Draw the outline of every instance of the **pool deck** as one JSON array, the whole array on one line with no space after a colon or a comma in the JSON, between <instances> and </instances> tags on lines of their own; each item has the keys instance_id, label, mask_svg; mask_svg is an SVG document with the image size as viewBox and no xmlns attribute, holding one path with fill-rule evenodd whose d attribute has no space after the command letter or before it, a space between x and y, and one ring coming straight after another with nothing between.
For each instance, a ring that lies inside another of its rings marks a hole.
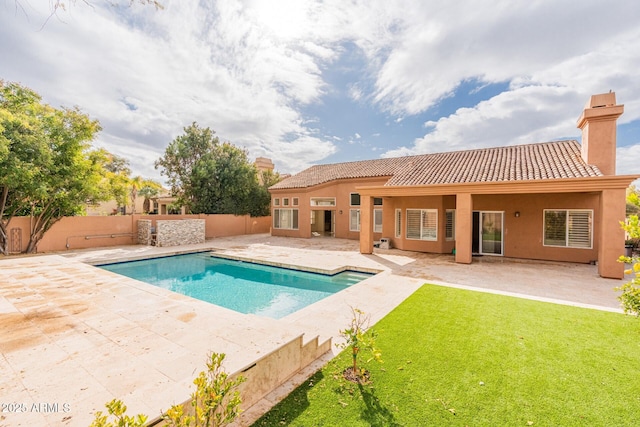
<instances>
[{"instance_id":1,"label":"pool deck","mask_svg":"<svg viewBox=\"0 0 640 427\"><path fill-rule=\"evenodd\" d=\"M302 334L307 340L317 336L340 343L339 331L349 324L351 306L371 315L371 324L378 321L426 282L604 310L619 312L619 302L613 289L624 281L599 278L596 266L566 263L525 261L494 257L476 257L470 265L455 264L452 256L376 249L372 255L358 254L358 241L324 238L302 239L273 237L265 234L212 239L203 244L164 248L145 246L127 246L35 256L0 258L0 403L22 412L0 412L0 426L88 426L94 413L115 397L124 400L132 414L142 412L154 417L172 404L186 401L193 389L192 380L205 366L206 355L211 351L227 353L224 367L230 372L239 371L278 346ZM375 276L279 320L241 314L105 271L89 265L198 251L211 250L227 256L260 260L274 264L295 265L318 270L334 270L346 266L382 272ZM329 354L244 413L238 425L247 425L338 352L335 346Z\"/></svg>"}]
</instances>

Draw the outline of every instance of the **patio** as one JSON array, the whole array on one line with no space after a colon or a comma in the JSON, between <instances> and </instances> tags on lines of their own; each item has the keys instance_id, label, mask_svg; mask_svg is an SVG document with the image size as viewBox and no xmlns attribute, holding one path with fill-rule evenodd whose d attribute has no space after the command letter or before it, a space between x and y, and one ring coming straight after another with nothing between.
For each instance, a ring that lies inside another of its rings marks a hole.
<instances>
[{"instance_id":1,"label":"patio","mask_svg":"<svg viewBox=\"0 0 640 427\"><path fill-rule=\"evenodd\" d=\"M593 265L524 261L493 257L475 258L471 265L456 264L452 256L377 249L370 255L359 254L357 241L326 238L301 239L273 237L265 234L213 239L202 244L168 248L132 246L6 259L0 260L0 353L0 370L4 373L0 382L0 392L4 402L24 404L25 412L0 414L0 425L89 425L93 413L114 397L124 400L131 413L144 412L152 418L171 405L188 400L193 377L203 368L207 352L214 351L227 353L225 367L230 372L241 370L275 348L303 334L306 340L319 336L321 341L331 338L338 343L338 331L346 326L350 318L350 305L371 315L372 324L383 317L425 282L521 296L541 300L618 311L619 303L613 289L623 281L599 278ZM88 264L136 259L209 249L230 256L327 270L348 266L383 271L376 276L280 320L265 319L237 313L94 268ZM240 425L247 425L337 351L333 345L329 354L245 412ZM48 412L35 412L33 403L47 404Z\"/></svg>"}]
</instances>

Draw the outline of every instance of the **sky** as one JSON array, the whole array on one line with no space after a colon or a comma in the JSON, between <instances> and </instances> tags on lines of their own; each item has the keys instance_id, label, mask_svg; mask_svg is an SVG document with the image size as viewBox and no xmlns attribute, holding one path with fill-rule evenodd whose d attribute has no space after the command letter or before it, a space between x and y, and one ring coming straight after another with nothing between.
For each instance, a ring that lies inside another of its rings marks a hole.
<instances>
[{"instance_id":1,"label":"sky","mask_svg":"<svg viewBox=\"0 0 640 427\"><path fill-rule=\"evenodd\" d=\"M640 2L624 0L534 0L523 2L504 0L459 0L454 2L415 0L161 0L163 10L123 0L66 0L67 7L51 17L51 0L0 0L0 79L17 82L38 92L46 103L59 107L77 107L101 123L102 129L92 144L129 160L132 174L165 182L153 162L162 156L168 144L193 122L214 130L220 139L246 149L250 160L260 157L272 158L278 173L294 173L318 164L581 138L576 123L590 95L614 91L625 111L618 121L617 174L640 174Z\"/></svg>"}]
</instances>

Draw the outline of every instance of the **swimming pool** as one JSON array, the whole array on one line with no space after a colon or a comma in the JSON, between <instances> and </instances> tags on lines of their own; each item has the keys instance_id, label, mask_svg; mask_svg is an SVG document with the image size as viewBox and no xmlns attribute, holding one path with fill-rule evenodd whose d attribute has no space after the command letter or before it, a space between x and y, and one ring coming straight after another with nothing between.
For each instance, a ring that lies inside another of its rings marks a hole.
<instances>
[{"instance_id":1,"label":"swimming pool","mask_svg":"<svg viewBox=\"0 0 640 427\"><path fill-rule=\"evenodd\" d=\"M252 314L279 319L300 309L372 276L372 274L352 271L347 271L332 275L326 275L214 257L207 253L198 253L97 266L106 270L195 298L246 314Z\"/></svg>"}]
</instances>

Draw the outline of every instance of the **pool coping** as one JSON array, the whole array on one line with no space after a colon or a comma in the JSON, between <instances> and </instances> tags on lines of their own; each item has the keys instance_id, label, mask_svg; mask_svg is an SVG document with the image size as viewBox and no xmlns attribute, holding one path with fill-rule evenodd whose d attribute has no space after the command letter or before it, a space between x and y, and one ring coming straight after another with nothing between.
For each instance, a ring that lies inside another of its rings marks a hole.
<instances>
[{"instance_id":1,"label":"pool coping","mask_svg":"<svg viewBox=\"0 0 640 427\"><path fill-rule=\"evenodd\" d=\"M333 276L348 271L375 275L383 272L385 270L371 268L361 267L350 265L345 265L331 269L325 269L295 264L285 263L241 256L221 253L217 253L216 250L211 250L211 257L232 260L239 261L261 265L276 267L290 270L320 274L329 276Z\"/></svg>"}]
</instances>

